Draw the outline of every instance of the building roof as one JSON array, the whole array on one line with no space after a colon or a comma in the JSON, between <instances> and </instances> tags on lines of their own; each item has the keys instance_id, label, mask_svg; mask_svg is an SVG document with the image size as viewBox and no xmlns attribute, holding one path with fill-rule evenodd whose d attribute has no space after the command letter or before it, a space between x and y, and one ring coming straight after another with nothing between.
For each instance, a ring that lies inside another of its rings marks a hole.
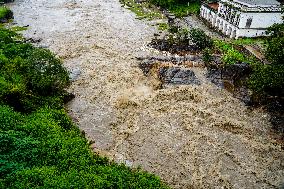
<instances>
[{"instance_id":1,"label":"building roof","mask_svg":"<svg viewBox=\"0 0 284 189\"><path fill-rule=\"evenodd\" d=\"M216 10L217 12L219 5L218 3L208 3L208 6L214 10Z\"/></svg>"},{"instance_id":2,"label":"building roof","mask_svg":"<svg viewBox=\"0 0 284 189\"><path fill-rule=\"evenodd\" d=\"M234 1L239 3L242 4L250 6L266 6L264 7L271 6L280 5L280 2L279 2L275 0L234 0Z\"/></svg>"}]
</instances>

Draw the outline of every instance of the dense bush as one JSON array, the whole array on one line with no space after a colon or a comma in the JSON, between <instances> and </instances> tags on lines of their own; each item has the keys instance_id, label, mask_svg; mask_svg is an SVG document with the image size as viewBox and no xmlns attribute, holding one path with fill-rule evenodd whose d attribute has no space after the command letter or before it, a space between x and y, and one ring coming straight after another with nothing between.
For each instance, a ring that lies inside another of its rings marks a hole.
<instances>
[{"instance_id":1,"label":"dense bush","mask_svg":"<svg viewBox=\"0 0 284 189\"><path fill-rule=\"evenodd\" d=\"M276 95L279 97L284 97L284 24L276 24L269 28L267 33L271 35L268 38L266 43L267 47L265 53L266 57L270 62L272 64L266 65L258 64L253 67L254 72L251 77L249 82L251 87L257 94L263 95L272 95L272 96Z\"/></svg>"},{"instance_id":2,"label":"dense bush","mask_svg":"<svg viewBox=\"0 0 284 189\"><path fill-rule=\"evenodd\" d=\"M267 34L270 34L270 36L267 41L267 48L265 54L267 58L271 63L276 64L284 64L284 23L280 24L275 24L268 29Z\"/></svg>"},{"instance_id":3,"label":"dense bush","mask_svg":"<svg viewBox=\"0 0 284 189\"><path fill-rule=\"evenodd\" d=\"M275 95L280 96L284 96L284 65L266 65L257 63L259 64L253 64L253 73L250 78L249 82L250 86L253 90L255 92L259 94L270 95L274 96Z\"/></svg>"},{"instance_id":4,"label":"dense bush","mask_svg":"<svg viewBox=\"0 0 284 189\"><path fill-rule=\"evenodd\" d=\"M7 20L13 18L13 14L11 10L5 7L0 5L0 23L7 22ZM0 2L1 4L1 0Z\"/></svg>"},{"instance_id":5,"label":"dense bush","mask_svg":"<svg viewBox=\"0 0 284 189\"><path fill-rule=\"evenodd\" d=\"M69 85L69 78L67 70L62 65L61 61L54 56L51 52L45 49L35 48L30 44L24 43L16 33L6 29L0 28L0 98L0 102L8 104L21 111L32 111L41 106L49 104L50 106L55 105L52 107L61 106L65 87Z\"/></svg>"},{"instance_id":6,"label":"dense bush","mask_svg":"<svg viewBox=\"0 0 284 189\"><path fill-rule=\"evenodd\" d=\"M213 45L213 41L210 37L206 35L204 31L200 29L195 29L195 28L190 30L189 35L191 40L197 47L199 49L211 48Z\"/></svg>"},{"instance_id":7,"label":"dense bush","mask_svg":"<svg viewBox=\"0 0 284 189\"><path fill-rule=\"evenodd\" d=\"M267 58L271 63L276 64L284 64L284 37L281 37L277 38L272 38L272 39L268 41L267 48L266 52L265 53Z\"/></svg>"},{"instance_id":8,"label":"dense bush","mask_svg":"<svg viewBox=\"0 0 284 189\"><path fill-rule=\"evenodd\" d=\"M206 65L209 66L210 64L213 60L213 58L212 53L213 55L212 50L213 49L207 48L202 51L203 55L203 60Z\"/></svg>"},{"instance_id":9,"label":"dense bush","mask_svg":"<svg viewBox=\"0 0 284 189\"><path fill-rule=\"evenodd\" d=\"M229 49L222 57L222 61L226 64L230 64L231 65L233 64L245 62L246 60L245 56L241 53L235 49L233 48Z\"/></svg>"}]
</instances>

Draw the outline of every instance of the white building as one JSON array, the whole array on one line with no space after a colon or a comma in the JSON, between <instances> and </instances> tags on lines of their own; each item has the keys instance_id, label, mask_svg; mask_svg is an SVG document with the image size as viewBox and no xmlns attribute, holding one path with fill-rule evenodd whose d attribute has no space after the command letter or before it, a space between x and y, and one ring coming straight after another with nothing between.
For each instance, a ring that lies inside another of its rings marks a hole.
<instances>
[{"instance_id":1,"label":"white building","mask_svg":"<svg viewBox=\"0 0 284 189\"><path fill-rule=\"evenodd\" d=\"M275 0L220 0L219 2L213 3L204 3L201 8L200 13L202 17L209 21L211 25L215 27L223 33L231 38L248 37L252 37L265 36L266 29L275 23L282 23L281 7L280 3Z\"/></svg>"}]
</instances>

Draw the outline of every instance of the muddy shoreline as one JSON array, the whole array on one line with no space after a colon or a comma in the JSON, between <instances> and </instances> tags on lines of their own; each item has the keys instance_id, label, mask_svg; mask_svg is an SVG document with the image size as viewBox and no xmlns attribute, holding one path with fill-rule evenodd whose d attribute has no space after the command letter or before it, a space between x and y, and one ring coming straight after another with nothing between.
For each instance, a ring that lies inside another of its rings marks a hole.
<instances>
[{"instance_id":1,"label":"muddy shoreline","mask_svg":"<svg viewBox=\"0 0 284 189\"><path fill-rule=\"evenodd\" d=\"M10 5L15 14L15 22L21 26L29 25L29 29L23 32L26 38L41 39L37 45L50 49L64 61L64 65L73 73L73 81L69 91L77 96L67 106L69 114L86 134L87 139L95 142L91 145L95 152L127 165L136 167L140 165L143 169L158 175L173 188L279 188L283 182L284 174L284 151L275 139L271 138L268 134L272 126L269 121L270 117L266 112L259 108L255 109L248 109L243 102L235 98L227 91L219 88L206 79L206 70L202 67L189 67L201 84L177 85L167 85L161 88L159 79L152 76L145 76L139 67L140 60L135 57L146 57L161 56L161 53L147 46L157 31L152 25L154 21L150 22L135 19L135 15L128 10L122 8L118 0L105 1L101 0L94 1L88 0L79 1L73 0L57 0L51 3L46 0L33 1L29 0L20 0ZM187 82L192 79L186 78Z\"/></svg>"}]
</instances>

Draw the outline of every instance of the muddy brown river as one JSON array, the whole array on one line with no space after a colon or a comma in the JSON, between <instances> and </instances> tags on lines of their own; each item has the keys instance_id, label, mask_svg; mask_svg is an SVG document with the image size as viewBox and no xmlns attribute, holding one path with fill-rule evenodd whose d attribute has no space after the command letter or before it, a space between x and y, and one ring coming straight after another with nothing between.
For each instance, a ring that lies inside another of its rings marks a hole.
<instances>
[{"instance_id":1,"label":"muddy brown river","mask_svg":"<svg viewBox=\"0 0 284 189\"><path fill-rule=\"evenodd\" d=\"M205 68L192 68L198 78L202 81L200 85L177 85L159 89L159 81L151 77L145 77L138 67L139 61L134 57L151 55L159 53L150 49L146 45L157 31L152 22L135 19L135 15L124 7L116 0L17 0L11 6L15 14L15 22L21 26L29 25L29 29L23 33L26 37L40 40L38 45L50 49L62 59L65 65L73 74L73 81L69 91L75 94L76 98L69 103L66 107L70 115L82 130L84 130L88 139L94 141L92 147L94 151L129 166L140 166L144 169L159 176L173 188L232 188L236 189L245 188L280 188L284 181L284 149L269 134L271 127L269 120L269 115L260 109L251 110L225 90L219 88L204 79Z\"/></svg>"}]
</instances>

